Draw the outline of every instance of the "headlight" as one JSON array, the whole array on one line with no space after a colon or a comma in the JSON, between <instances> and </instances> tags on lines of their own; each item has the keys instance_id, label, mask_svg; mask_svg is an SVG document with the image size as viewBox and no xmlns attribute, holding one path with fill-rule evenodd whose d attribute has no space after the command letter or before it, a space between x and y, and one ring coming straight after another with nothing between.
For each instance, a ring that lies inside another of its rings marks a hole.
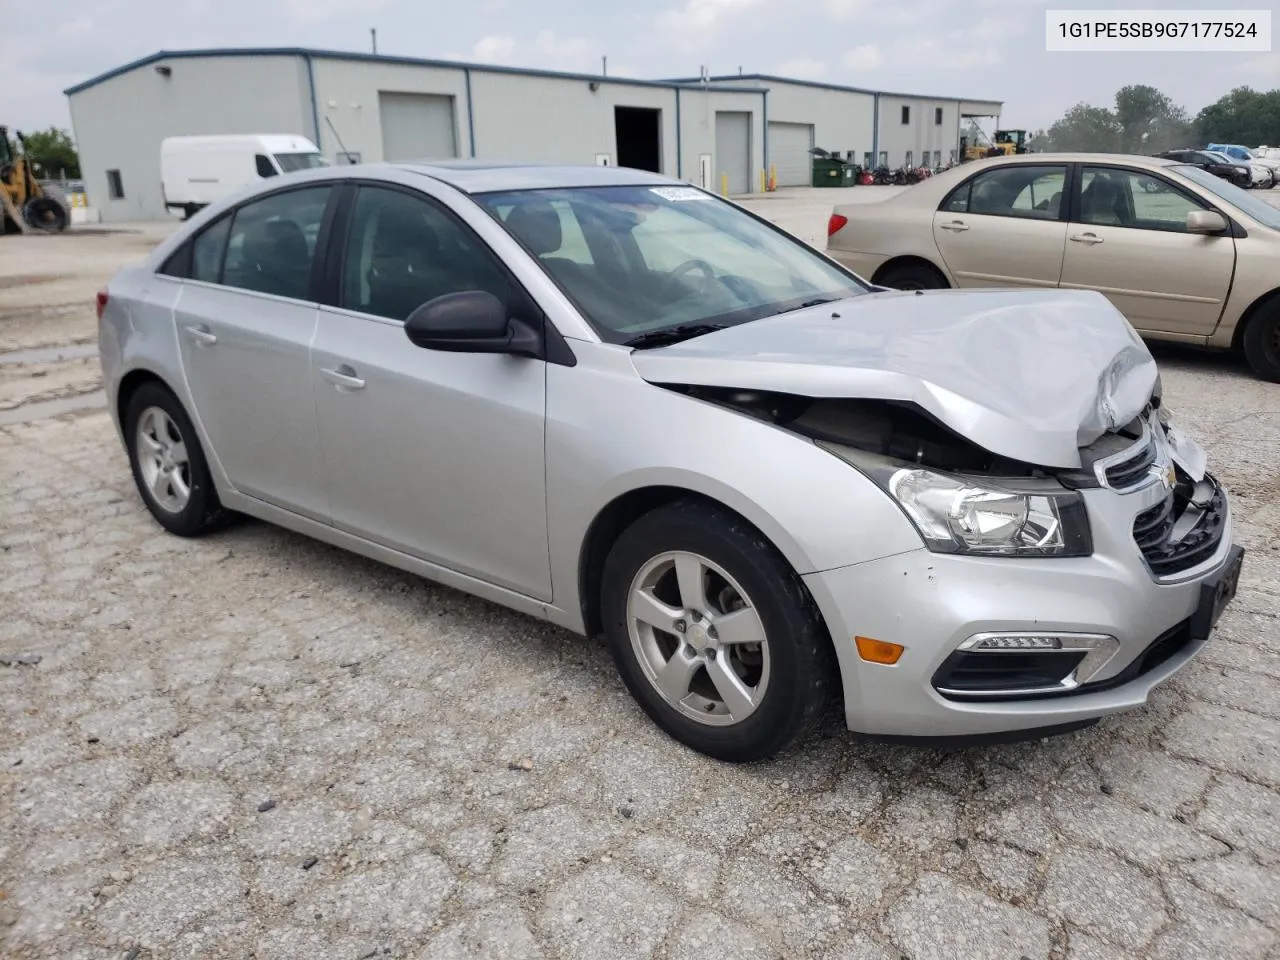
<instances>
[{"instance_id":1,"label":"headlight","mask_svg":"<svg viewBox=\"0 0 1280 960\"><path fill-rule=\"evenodd\" d=\"M1006 489L974 478L951 475L911 465L844 446L819 441L821 445L868 476L896 502L918 530L930 551L996 557L1082 557L1093 553L1087 513L1080 493L1056 488L1046 491Z\"/></svg>"},{"instance_id":2,"label":"headlight","mask_svg":"<svg viewBox=\"0 0 1280 960\"><path fill-rule=\"evenodd\" d=\"M892 474L886 488L920 530L930 549L941 552L955 552L995 556L1083 556L1091 553L1084 507L1077 492L1048 495L1006 491L924 469L902 468Z\"/></svg>"}]
</instances>

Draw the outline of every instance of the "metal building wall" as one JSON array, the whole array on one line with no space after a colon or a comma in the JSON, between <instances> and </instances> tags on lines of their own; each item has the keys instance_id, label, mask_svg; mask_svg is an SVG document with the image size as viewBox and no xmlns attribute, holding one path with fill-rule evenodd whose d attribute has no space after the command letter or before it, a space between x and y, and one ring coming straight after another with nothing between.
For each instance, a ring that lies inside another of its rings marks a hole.
<instances>
[{"instance_id":1,"label":"metal building wall","mask_svg":"<svg viewBox=\"0 0 1280 960\"><path fill-rule=\"evenodd\" d=\"M813 124L815 145L830 151L838 151L842 154L854 149L857 162L861 163L865 153L873 151L875 94L838 88L816 83L806 83L763 77L737 80L722 78L715 80L719 84L746 85L768 88L768 119L772 122Z\"/></svg>"},{"instance_id":2,"label":"metal building wall","mask_svg":"<svg viewBox=\"0 0 1280 960\"><path fill-rule=\"evenodd\" d=\"M669 87L584 78L565 78L472 70L471 75L474 109L476 155L485 158L578 164L594 164L598 154L607 154L611 165L618 163L614 107L635 107L661 110L660 129L662 174L674 177L676 172L675 92Z\"/></svg>"},{"instance_id":3,"label":"metal building wall","mask_svg":"<svg viewBox=\"0 0 1280 960\"><path fill-rule=\"evenodd\" d=\"M914 166L922 165L922 151L940 151L944 163L958 144L959 101L884 94L880 97L879 118L879 151L888 153L888 164L892 169L904 164L906 151L912 151ZM910 122L902 125L901 112L904 106L910 107ZM942 108L942 123L937 123L935 110Z\"/></svg>"},{"instance_id":4,"label":"metal building wall","mask_svg":"<svg viewBox=\"0 0 1280 960\"><path fill-rule=\"evenodd\" d=\"M756 90L725 89L721 83L709 88L690 85L680 90L681 143L681 178L717 192L721 189L721 169L715 155L716 111L751 113L750 192L759 192L759 172L764 169L765 146L764 135L765 97ZM704 162L708 173L708 182L703 184L701 178Z\"/></svg>"},{"instance_id":5,"label":"metal building wall","mask_svg":"<svg viewBox=\"0 0 1280 960\"><path fill-rule=\"evenodd\" d=\"M461 68L380 62L369 59L340 59L316 57L313 62L321 130L319 146L330 162L337 161L339 151L358 154L362 162L382 162L384 141L379 106L379 92L446 95L453 98L455 136L459 157L469 157L468 97L465 71Z\"/></svg>"},{"instance_id":6,"label":"metal building wall","mask_svg":"<svg viewBox=\"0 0 1280 960\"><path fill-rule=\"evenodd\" d=\"M160 177L160 143L166 136L244 133L277 133L314 136L305 61L298 57L253 55L175 58L139 66L69 95L71 116L89 201L107 222L165 218ZM125 198L110 200L106 171L119 169ZM168 67L169 76L158 73L156 67Z\"/></svg>"}]
</instances>

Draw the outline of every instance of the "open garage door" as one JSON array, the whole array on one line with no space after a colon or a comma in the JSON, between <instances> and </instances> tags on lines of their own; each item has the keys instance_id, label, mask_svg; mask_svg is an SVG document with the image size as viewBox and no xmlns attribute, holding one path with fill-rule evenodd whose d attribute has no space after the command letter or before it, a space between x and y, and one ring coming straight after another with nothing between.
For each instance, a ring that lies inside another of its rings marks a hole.
<instances>
[{"instance_id":1,"label":"open garage door","mask_svg":"<svg viewBox=\"0 0 1280 960\"><path fill-rule=\"evenodd\" d=\"M812 155L810 151L814 144L814 125L771 121L768 125L769 163L776 167L777 186L809 186L812 178Z\"/></svg>"}]
</instances>

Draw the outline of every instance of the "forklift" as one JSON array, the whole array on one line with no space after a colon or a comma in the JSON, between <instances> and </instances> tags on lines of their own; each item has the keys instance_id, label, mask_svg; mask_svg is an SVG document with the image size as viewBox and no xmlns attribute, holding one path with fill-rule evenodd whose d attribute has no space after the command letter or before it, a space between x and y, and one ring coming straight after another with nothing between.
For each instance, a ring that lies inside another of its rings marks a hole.
<instances>
[{"instance_id":1,"label":"forklift","mask_svg":"<svg viewBox=\"0 0 1280 960\"><path fill-rule=\"evenodd\" d=\"M0 126L0 234L12 231L23 233L34 231L56 233L64 231L70 222L69 208L57 189L44 187L35 177L30 159L25 150L25 139L19 131L16 135L22 152L15 152L9 139L7 127Z\"/></svg>"}]
</instances>

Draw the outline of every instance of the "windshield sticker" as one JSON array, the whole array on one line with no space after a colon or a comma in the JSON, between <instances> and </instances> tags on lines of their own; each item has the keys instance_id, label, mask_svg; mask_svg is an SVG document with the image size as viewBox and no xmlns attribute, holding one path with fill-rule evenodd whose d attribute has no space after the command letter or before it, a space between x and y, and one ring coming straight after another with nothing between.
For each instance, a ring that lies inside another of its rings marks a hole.
<instances>
[{"instance_id":1,"label":"windshield sticker","mask_svg":"<svg viewBox=\"0 0 1280 960\"><path fill-rule=\"evenodd\" d=\"M710 195L691 187L658 187L651 188L650 192L669 201L675 202L697 200L707 200L712 199Z\"/></svg>"}]
</instances>

